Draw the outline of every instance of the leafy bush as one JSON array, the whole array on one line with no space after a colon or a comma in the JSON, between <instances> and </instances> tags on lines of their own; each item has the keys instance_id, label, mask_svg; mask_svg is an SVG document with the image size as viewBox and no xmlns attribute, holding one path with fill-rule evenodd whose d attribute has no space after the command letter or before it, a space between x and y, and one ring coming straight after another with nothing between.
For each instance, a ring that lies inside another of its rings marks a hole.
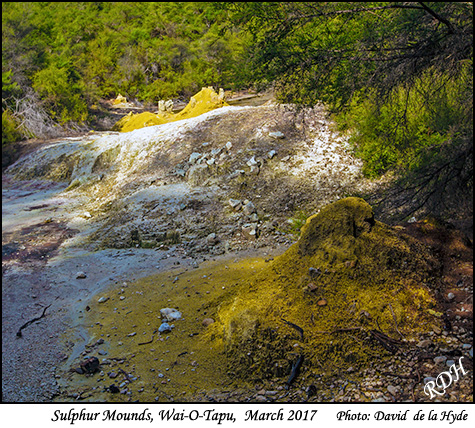
<instances>
[{"instance_id":1,"label":"leafy bush","mask_svg":"<svg viewBox=\"0 0 475 428\"><path fill-rule=\"evenodd\" d=\"M412 87L397 87L383 103L376 96L360 98L355 96L349 109L337 116L342 129L353 129L351 140L356 152L365 161L364 172L368 177L375 177L392 169L403 170L415 170L427 163L428 159L436 156L441 145L447 142L457 144L457 140L471 131L471 107L468 98L470 92L469 67L465 67L458 77L441 76L437 73L426 73Z\"/></svg>"},{"instance_id":2,"label":"leafy bush","mask_svg":"<svg viewBox=\"0 0 475 428\"><path fill-rule=\"evenodd\" d=\"M2 147L8 144L13 143L22 139L23 137L21 133L18 128L18 123L10 111L11 110L4 110L2 113Z\"/></svg>"}]
</instances>

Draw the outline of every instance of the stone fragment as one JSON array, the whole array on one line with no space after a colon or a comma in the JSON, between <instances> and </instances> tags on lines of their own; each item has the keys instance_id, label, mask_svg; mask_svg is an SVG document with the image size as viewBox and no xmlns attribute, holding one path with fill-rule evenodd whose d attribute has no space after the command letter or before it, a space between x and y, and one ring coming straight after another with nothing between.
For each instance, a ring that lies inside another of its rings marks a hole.
<instances>
[{"instance_id":1,"label":"stone fragment","mask_svg":"<svg viewBox=\"0 0 475 428\"><path fill-rule=\"evenodd\" d=\"M171 326L167 323L162 323L159 328L158 331L161 333L171 332Z\"/></svg>"},{"instance_id":2,"label":"stone fragment","mask_svg":"<svg viewBox=\"0 0 475 428\"><path fill-rule=\"evenodd\" d=\"M446 356L437 356L439 357L435 357L433 360L435 364L444 364L446 362L447 358Z\"/></svg>"},{"instance_id":3,"label":"stone fragment","mask_svg":"<svg viewBox=\"0 0 475 428\"><path fill-rule=\"evenodd\" d=\"M83 279L87 277L87 276L84 272L80 271L81 272L77 272L76 277L76 279Z\"/></svg>"},{"instance_id":4,"label":"stone fragment","mask_svg":"<svg viewBox=\"0 0 475 428\"><path fill-rule=\"evenodd\" d=\"M171 308L162 308L160 311L161 317L163 321L168 322L178 320L182 317L182 314L177 309Z\"/></svg>"},{"instance_id":5,"label":"stone fragment","mask_svg":"<svg viewBox=\"0 0 475 428\"><path fill-rule=\"evenodd\" d=\"M194 152L190 155L188 163L193 164L197 162L201 157L201 153L195 152Z\"/></svg>"},{"instance_id":6,"label":"stone fragment","mask_svg":"<svg viewBox=\"0 0 475 428\"><path fill-rule=\"evenodd\" d=\"M276 139L281 139L285 138L285 136L282 132L278 131L274 131L276 132L271 132L269 133L269 137Z\"/></svg>"},{"instance_id":7,"label":"stone fragment","mask_svg":"<svg viewBox=\"0 0 475 428\"><path fill-rule=\"evenodd\" d=\"M244 205L243 210L244 214L249 216L252 214L257 212L257 210L255 206L252 202L249 201Z\"/></svg>"},{"instance_id":8,"label":"stone fragment","mask_svg":"<svg viewBox=\"0 0 475 428\"><path fill-rule=\"evenodd\" d=\"M203 318L202 325L205 327L207 327L215 322L215 320L211 318L205 318L204 320Z\"/></svg>"},{"instance_id":9,"label":"stone fragment","mask_svg":"<svg viewBox=\"0 0 475 428\"><path fill-rule=\"evenodd\" d=\"M420 340L422 341L418 342L416 346L420 348L426 348L432 345L432 341L428 339L424 339L426 340Z\"/></svg>"},{"instance_id":10,"label":"stone fragment","mask_svg":"<svg viewBox=\"0 0 475 428\"><path fill-rule=\"evenodd\" d=\"M230 198L232 199L229 199L229 204L235 211L239 211L240 210L242 206L242 202L240 200L234 199Z\"/></svg>"}]
</instances>

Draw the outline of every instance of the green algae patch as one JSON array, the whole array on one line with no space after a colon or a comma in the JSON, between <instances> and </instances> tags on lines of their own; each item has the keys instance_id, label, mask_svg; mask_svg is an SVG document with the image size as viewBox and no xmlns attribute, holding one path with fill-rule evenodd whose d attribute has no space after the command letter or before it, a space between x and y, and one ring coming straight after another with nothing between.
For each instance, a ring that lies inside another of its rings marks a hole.
<instances>
[{"instance_id":1,"label":"green algae patch","mask_svg":"<svg viewBox=\"0 0 475 428\"><path fill-rule=\"evenodd\" d=\"M75 373L71 374L69 391L72 381L79 391L95 385L94 400L103 399L109 401L194 401L203 399L208 391L227 388L234 381L229 375L222 344L206 333L207 328L202 321L214 319L216 307L210 302L218 301L229 288L235 287L242 281L263 269L266 263L259 259L247 259L241 262L207 262L198 269L177 269L142 279L132 283L112 286L88 304L87 321L89 325L90 344L104 341L99 347L108 353L103 357L97 354L98 347L92 346L90 354L100 357L102 374L97 373L89 378ZM158 331L162 322L160 312L164 308L175 308L182 314L182 318L168 323L174 325L171 331L162 333ZM121 370L126 372L131 382L126 381L129 394L111 393L109 389L112 384L121 389L120 384L127 380ZM110 373L117 373L117 377L110 378Z\"/></svg>"},{"instance_id":2,"label":"green algae patch","mask_svg":"<svg viewBox=\"0 0 475 428\"><path fill-rule=\"evenodd\" d=\"M128 132L145 127L157 125L195 117L215 109L228 105L224 100L223 93L217 94L211 86L203 89L192 97L189 102L183 110L175 114L167 111L161 111L157 113L145 112L137 114L130 113L121 119L114 125L113 130L124 132Z\"/></svg>"}]
</instances>

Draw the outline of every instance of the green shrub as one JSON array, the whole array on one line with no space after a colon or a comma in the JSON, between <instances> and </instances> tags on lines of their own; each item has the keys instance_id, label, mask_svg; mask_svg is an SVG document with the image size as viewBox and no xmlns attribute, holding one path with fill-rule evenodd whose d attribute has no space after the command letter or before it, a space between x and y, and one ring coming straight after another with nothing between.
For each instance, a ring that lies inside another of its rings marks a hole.
<instances>
[{"instance_id":1,"label":"green shrub","mask_svg":"<svg viewBox=\"0 0 475 428\"><path fill-rule=\"evenodd\" d=\"M12 113L8 110L4 110L2 113L2 147L8 144L13 143L22 139L23 137L22 133L18 130L18 123Z\"/></svg>"}]
</instances>

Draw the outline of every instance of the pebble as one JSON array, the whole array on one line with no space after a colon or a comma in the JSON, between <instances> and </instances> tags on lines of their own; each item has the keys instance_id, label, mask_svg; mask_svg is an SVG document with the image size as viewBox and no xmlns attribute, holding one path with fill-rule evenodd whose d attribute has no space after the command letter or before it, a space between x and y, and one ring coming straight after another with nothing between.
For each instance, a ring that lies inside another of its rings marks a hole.
<instances>
[{"instance_id":1,"label":"pebble","mask_svg":"<svg viewBox=\"0 0 475 428\"><path fill-rule=\"evenodd\" d=\"M195 152L191 154L189 158L189 163L192 164L196 163L197 160L201 157L201 153Z\"/></svg>"},{"instance_id":2,"label":"pebble","mask_svg":"<svg viewBox=\"0 0 475 428\"><path fill-rule=\"evenodd\" d=\"M449 300L453 300L455 297L454 293L450 292L447 296Z\"/></svg>"},{"instance_id":3,"label":"pebble","mask_svg":"<svg viewBox=\"0 0 475 428\"><path fill-rule=\"evenodd\" d=\"M202 325L205 327L207 327L215 322L215 320L211 318L205 318L204 320L203 318Z\"/></svg>"},{"instance_id":4,"label":"pebble","mask_svg":"<svg viewBox=\"0 0 475 428\"><path fill-rule=\"evenodd\" d=\"M442 364L446 362L447 358L448 357L442 356L437 356L439 357L435 357L433 360L435 364Z\"/></svg>"},{"instance_id":5,"label":"pebble","mask_svg":"<svg viewBox=\"0 0 475 428\"><path fill-rule=\"evenodd\" d=\"M229 199L229 204L235 211L239 211L240 210L242 206L242 202L240 200L234 199L230 198L232 199Z\"/></svg>"},{"instance_id":6,"label":"pebble","mask_svg":"<svg viewBox=\"0 0 475 428\"><path fill-rule=\"evenodd\" d=\"M446 366L449 367L450 367L455 364L455 361L453 360L447 360L446 362Z\"/></svg>"},{"instance_id":7,"label":"pebble","mask_svg":"<svg viewBox=\"0 0 475 428\"><path fill-rule=\"evenodd\" d=\"M426 340L421 340L416 346L420 348L426 348L432 345L432 341L428 339L424 339Z\"/></svg>"},{"instance_id":8,"label":"pebble","mask_svg":"<svg viewBox=\"0 0 475 428\"><path fill-rule=\"evenodd\" d=\"M109 298L104 296L98 299L98 303L103 303L107 301L108 299L109 301Z\"/></svg>"},{"instance_id":9,"label":"pebble","mask_svg":"<svg viewBox=\"0 0 475 428\"><path fill-rule=\"evenodd\" d=\"M182 316L181 311L180 313L177 309L171 308L163 308L161 309L160 310L161 318L165 321L172 321L179 320Z\"/></svg>"},{"instance_id":10,"label":"pebble","mask_svg":"<svg viewBox=\"0 0 475 428\"><path fill-rule=\"evenodd\" d=\"M285 138L285 136L282 132L278 131L274 131L276 132L271 132L269 133L269 137L276 139L281 139Z\"/></svg>"},{"instance_id":11,"label":"pebble","mask_svg":"<svg viewBox=\"0 0 475 428\"><path fill-rule=\"evenodd\" d=\"M250 201L244 205L243 210L244 214L249 216L252 214L257 212L255 205L251 202Z\"/></svg>"},{"instance_id":12,"label":"pebble","mask_svg":"<svg viewBox=\"0 0 475 428\"><path fill-rule=\"evenodd\" d=\"M80 271L82 272L77 272L76 277L76 279L83 279L87 277L87 276L84 272Z\"/></svg>"}]
</instances>

